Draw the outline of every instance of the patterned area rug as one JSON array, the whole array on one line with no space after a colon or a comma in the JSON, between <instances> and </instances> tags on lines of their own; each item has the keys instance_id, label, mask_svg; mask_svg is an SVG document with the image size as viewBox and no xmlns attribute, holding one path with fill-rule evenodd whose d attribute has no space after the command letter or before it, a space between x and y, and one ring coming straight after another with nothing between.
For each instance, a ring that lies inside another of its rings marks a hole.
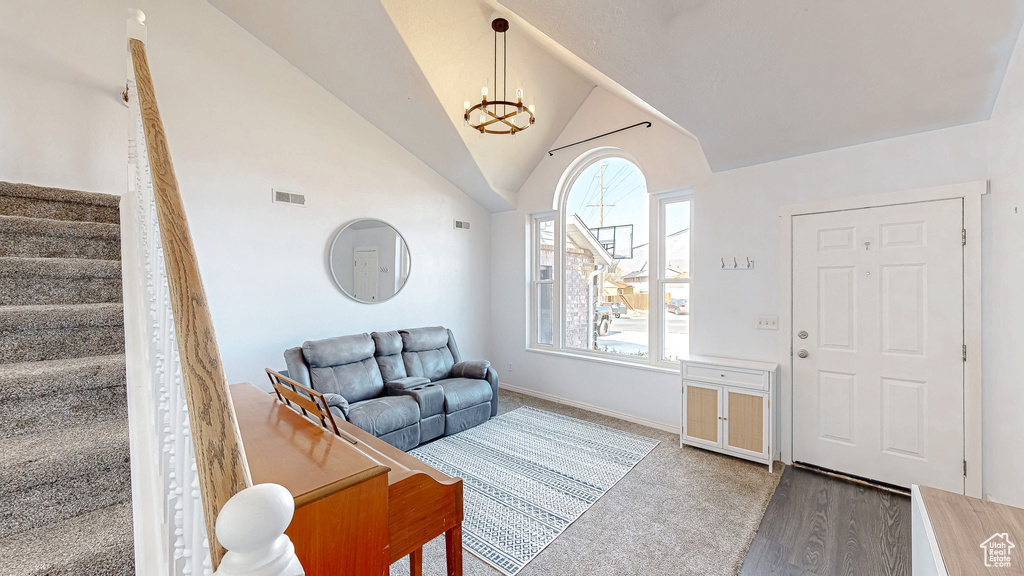
<instances>
[{"instance_id":1,"label":"patterned area rug","mask_svg":"<svg viewBox=\"0 0 1024 576\"><path fill-rule=\"evenodd\" d=\"M464 432L429 443L409 453L448 475L460 477L464 480L464 505L463 542L465 549L509 576L516 574L658 445L658 441L588 422L529 407L521 407Z\"/></svg>"}]
</instances>

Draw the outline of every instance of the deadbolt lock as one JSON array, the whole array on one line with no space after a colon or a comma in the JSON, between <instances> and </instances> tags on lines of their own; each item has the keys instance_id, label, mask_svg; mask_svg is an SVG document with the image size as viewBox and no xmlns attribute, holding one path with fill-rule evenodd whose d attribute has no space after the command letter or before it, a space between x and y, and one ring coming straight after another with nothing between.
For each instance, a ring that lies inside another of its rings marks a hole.
<instances>
[{"instance_id":1,"label":"deadbolt lock","mask_svg":"<svg viewBox=\"0 0 1024 576\"><path fill-rule=\"evenodd\" d=\"M798 337L801 339L805 339L808 338L808 334L807 332L802 330L798 333Z\"/></svg>"}]
</instances>

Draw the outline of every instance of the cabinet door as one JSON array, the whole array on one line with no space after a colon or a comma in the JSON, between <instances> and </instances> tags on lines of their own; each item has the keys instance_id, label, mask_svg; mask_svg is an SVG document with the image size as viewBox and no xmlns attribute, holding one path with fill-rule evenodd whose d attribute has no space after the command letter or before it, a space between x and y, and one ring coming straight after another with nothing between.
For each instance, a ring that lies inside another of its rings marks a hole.
<instances>
[{"instance_id":1,"label":"cabinet door","mask_svg":"<svg viewBox=\"0 0 1024 576\"><path fill-rule=\"evenodd\" d=\"M686 382L685 391L685 434L687 442L709 445L715 447L721 447L721 405L722 389L718 387L690 382Z\"/></svg>"},{"instance_id":2,"label":"cabinet door","mask_svg":"<svg viewBox=\"0 0 1024 576\"><path fill-rule=\"evenodd\" d=\"M754 457L767 458L768 444L767 440L768 406L767 395L737 389L725 388L724 393L724 440L723 447L727 450Z\"/></svg>"}]
</instances>

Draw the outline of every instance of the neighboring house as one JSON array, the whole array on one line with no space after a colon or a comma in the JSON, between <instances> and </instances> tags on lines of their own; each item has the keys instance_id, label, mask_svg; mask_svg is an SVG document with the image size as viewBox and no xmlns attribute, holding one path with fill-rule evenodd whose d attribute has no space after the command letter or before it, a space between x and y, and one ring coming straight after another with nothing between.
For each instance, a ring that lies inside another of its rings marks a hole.
<instances>
[{"instance_id":1,"label":"neighboring house","mask_svg":"<svg viewBox=\"0 0 1024 576\"><path fill-rule=\"evenodd\" d=\"M633 272L628 273L623 276L622 281L627 284L633 287L635 293L645 294L648 293L649 273L647 266L647 262L644 262L642 268Z\"/></svg>"},{"instance_id":2,"label":"neighboring house","mask_svg":"<svg viewBox=\"0 0 1024 576\"><path fill-rule=\"evenodd\" d=\"M630 295L634 294L634 287L627 283L614 280L606 280L604 283L604 294L606 301L611 300L614 296Z\"/></svg>"}]
</instances>

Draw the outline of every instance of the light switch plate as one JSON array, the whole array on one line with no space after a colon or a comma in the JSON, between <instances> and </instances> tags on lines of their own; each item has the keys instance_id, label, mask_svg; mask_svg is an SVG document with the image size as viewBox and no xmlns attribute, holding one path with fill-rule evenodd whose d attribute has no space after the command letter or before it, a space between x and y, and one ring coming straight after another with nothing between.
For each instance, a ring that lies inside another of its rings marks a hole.
<instances>
[{"instance_id":1,"label":"light switch plate","mask_svg":"<svg viewBox=\"0 0 1024 576\"><path fill-rule=\"evenodd\" d=\"M767 330L778 330L778 316L757 316L755 320L755 325L756 329Z\"/></svg>"}]
</instances>

